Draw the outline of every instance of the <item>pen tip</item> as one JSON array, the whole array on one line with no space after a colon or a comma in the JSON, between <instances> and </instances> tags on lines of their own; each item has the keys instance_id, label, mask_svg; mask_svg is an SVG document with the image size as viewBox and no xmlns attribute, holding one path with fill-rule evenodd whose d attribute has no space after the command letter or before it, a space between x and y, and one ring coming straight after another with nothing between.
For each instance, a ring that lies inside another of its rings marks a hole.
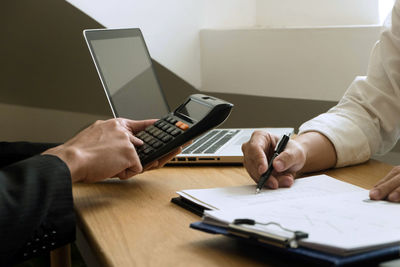
<instances>
[{"instance_id":1,"label":"pen tip","mask_svg":"<svg viewBox=\"0 0 400 267\"><path fill-rule=\"evenodd\" d=\"M257 194L261 191L260 190L258 187L256 190L256 194Z\"/></svg>"}]
</instances>

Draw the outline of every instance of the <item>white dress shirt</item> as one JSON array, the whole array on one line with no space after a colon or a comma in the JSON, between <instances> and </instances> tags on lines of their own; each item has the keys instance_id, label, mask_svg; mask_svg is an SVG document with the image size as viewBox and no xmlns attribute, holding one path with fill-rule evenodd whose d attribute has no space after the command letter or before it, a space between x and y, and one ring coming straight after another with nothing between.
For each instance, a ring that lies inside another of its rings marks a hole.
<instances>
[{"instance_id":1,"label":"white dress shirt","mask_svg":"<svg viewBox=\"0 0 400 267\"><path fill-rule=\"evenodd\" d=\"M371 155L385 153L393 147L399 138L400 130L400 0L397 0L392 11L392 15L387 18L380 39L376 44L371 55L366 77L356 77L338 104L327 112L301 125L299 134L309 131L317 131L326 136L334 145L337 155L336 167L340 167L360 163L369 159Z\"/></svg>"}]
</instances>

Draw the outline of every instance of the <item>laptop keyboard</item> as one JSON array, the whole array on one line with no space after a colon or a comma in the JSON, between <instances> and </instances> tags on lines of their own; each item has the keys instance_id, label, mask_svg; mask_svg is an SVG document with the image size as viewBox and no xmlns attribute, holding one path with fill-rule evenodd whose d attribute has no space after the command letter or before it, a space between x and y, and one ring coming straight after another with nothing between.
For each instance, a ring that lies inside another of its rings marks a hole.
<instances>
[{"instance_id":1,"label":"laptop keyboard","mask_svg":"<svg viewBox=\"0 0 400 267\"><path fill-rule=\"evenodd\" d=\"M182 151L182 154L209 154L214 153L221 147L234 137L240 130L213 130L195 140L194 143Z\"/></svg>"}]
</instances>

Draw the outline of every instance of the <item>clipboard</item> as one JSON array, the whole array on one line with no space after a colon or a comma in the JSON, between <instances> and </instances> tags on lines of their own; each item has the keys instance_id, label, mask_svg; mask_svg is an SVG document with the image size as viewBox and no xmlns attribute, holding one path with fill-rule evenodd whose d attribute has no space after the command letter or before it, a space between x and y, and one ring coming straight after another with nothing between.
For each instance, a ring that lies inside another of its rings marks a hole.
<instances>
[{"instance_id":1,"label":"clipboard","mask_svg":"<svg viewBox=\"0 0 400 267\"><path fill-rule=\"evenodd\" d=\"M308 237L308 233L301 231L294 230L288 229L275 222L263 223L259 223L254 220L250 219L236 219L234 222L228 225L227 229L230 234L237 236L241 236L247 238L254 239L261 243L264 243L284 248L298 248L298 241ZM251 229L244 226L252 225L253 226L258 225L263 226L274 225L278 227L283 232L285 232L285 235L281 235L270 232L263 230Z\"/></svg>"},{"instance_id":2,"label":"clipboard","mask_svg":"<svg viewBox=\"0 0 400 267\"><path fill-rule=\"evenodd\" d=\"M398 258L400 255L400 247L398 245L347 256L339 256L303 247L294 248L282 246L278 246L264 242L260 242L258 238L254 238L254 236L248 235L235 235L234 233L230 232L228 228L207 224L201 221L190 224L190 228L211 234L217 234L226 236L243 242L247 242L261 246L278 257L287 260L296 261L297 265L299 260L305 263L321 266L347 266L356 264L362 266L365 264L369 265Z\"/></svg>"},{"instance_id":3,"label":"clipboard","mask_svg":"<svg viewBox=\"0 0 400 267\"><path fill-rule=\"evenodd\" d=\"M397 234L397 224L393 222L393 213L400 218L399 211L400 206L382 201L372 202L368 201L368 191L364 189L338 181L327 176L321 175L311 177L306 180L300 179L295 186L291 188L290 197L286 198L286 193L284 189L269 192L261 196L257 196L257 201L254 200L254 187L234 187L186 190L179 193L181 200L185 200L183 206L180 200L181 206L192 211L194 206L198 205L196 214L203 215L202 221L191 225L195 229L215 234L222 234L242 241L249 242L265 247L269 251L276 251L287 257L334 266L359 263L376 263L400 257L400 241ZM298 228L309 233L309 237L298 242L299 248L292 245L290 239L280 239L275 236L268 236L264 233L281 233L272 227L263 228L258 226L244 225L231 225L238 218L248 218L265 225L273 222L292 229ZM278 206L274 199L281 199ZM331 207L326 215L326 206ZM316 196L315 191L323 193ZM368 214L377 214L377 216L368 216ZM354 221L354 216L360 219ZM318 223L313 223L314 217ZM332 218L336 221L332 225Z\"/></svg>"}]
</instances>

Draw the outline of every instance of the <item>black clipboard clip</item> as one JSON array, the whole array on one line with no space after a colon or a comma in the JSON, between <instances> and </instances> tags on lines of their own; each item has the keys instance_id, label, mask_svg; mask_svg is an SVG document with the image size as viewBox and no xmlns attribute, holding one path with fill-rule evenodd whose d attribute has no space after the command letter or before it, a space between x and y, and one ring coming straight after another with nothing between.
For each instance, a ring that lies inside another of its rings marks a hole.
<instances>
[{"instance_id":1,"label":"black clipboard clip","mask_svg":"<svg viewBox=\"0 0 400 267\"><path fill-rule=\"evenodd\" d=\"M274 222L263 223L257 222L252 219L235 219L233 223L229 224L227 229L229 233L238 236L246 238L255 239L259 241L265 243L275 246L287 248L298 248L298 241L308 237L308 233L301 231L296 231L288 229L284 227L278 223ZM285 232L289 233L289 236L278 235L270 232L252 228L246 227L244 225L261 225L263 226L274 225L278 227Z\"/></svg>"}]
</instances>

